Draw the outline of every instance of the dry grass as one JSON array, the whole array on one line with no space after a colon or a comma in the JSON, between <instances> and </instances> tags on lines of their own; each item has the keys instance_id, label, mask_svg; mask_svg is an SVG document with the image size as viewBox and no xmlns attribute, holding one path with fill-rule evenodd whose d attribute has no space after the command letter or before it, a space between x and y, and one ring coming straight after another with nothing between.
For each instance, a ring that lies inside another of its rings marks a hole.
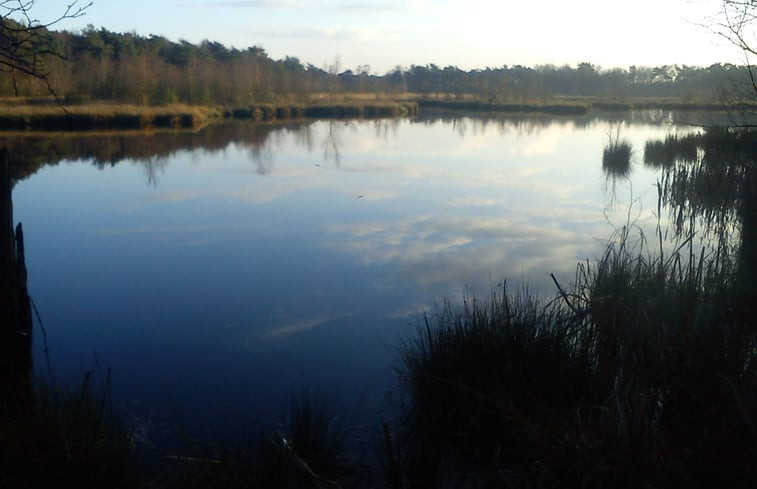
<instances>
[{"instance_id":1,"label":"dry grass","mask_svg":"<svg viewBox=\"0 0 757 489\"><path fill-rule=\"evenodd\" d=\"M187 128L195 128L221 116L221 112L215 108L180 104L174 104L162 106L147 106L98 102L79 104L61 105L46 99L35 101L31 103L22 103L18 100L5 99L0 104L0 130L14 130L73 131L104 129L142 129L156 127Z\"/></svg>"},{"instance_id":2,"label":"dry grass","mask_svg":"<svg viewBox=\"0 0 757 489\"><path fill-rule=\"evenodd\" d=\"M136 114L150 118L165 114L191 114L197 118L208 119L216 115L219 111L210 107L196 106L184 104L172 104L160 106L150 106L101 102L96 102L84 104L58 104L53 101L46 103L22 103L17 99L1 99L0 104L0 115L18 115L25 116L58 115L67 113L75 115L116 116L122 114Z\"/></svg>"}]
</instances>

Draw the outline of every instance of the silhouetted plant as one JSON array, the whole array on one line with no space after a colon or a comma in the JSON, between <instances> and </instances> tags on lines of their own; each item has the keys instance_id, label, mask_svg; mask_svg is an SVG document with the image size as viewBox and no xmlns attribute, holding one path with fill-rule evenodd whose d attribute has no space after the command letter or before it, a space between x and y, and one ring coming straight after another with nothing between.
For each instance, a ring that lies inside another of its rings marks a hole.
<instances>
[{"instance_id":1,"label":"silhouetted plant","mask_svg":"<svg viewBox=\"0 0 757 489\"><path fill-rule=\"evenodd\" d=\"M610 141L604 149L602 160L602 167L606 174L613 177L624 177L628 175L630 171L632 148L631 144L625 140L621 140L618 136L612 137L611 135Z\"/></svg>"},{"instance_id":2,"label":"silhouetted plant","mask_svg":"<svg viewBox=\"0 0 757 489\"><path fill-rule=\"evenodd\" d=\"M177 487L200 488L267 488L278 489L362 487L367 477L366 471L348 452L347 439L337 419L324 401L315 399L311 395L303 394L293 400L289 422L273 432L262 432L255 436L247 436L239 442L235 448L222 447L214 443L198 443L194 448L195 454L173 458L178 462L175 470Z\"/></svg>"},{"instance_id":3,"label":"silhouetted plant","mask_svg":"<svg viewBox=\"0 0 757 489\"><path fill-rule=\"evenodd\" d=\"M747 460L757 448L757 434L751 427L757 419L757 366L754 361L757 332L737 281L735 261L719 253L695 252L691 239L684 239L673 252L647 250L645 236L631 237L631 225L620 229L599 261L580 264L572 288L562 289L550 302L541 302L528 295L497 290L487 301L466 297L460 307L447 303L425 319L417 335L402 346L399 371L410 398L403 422L402 457L408 487L707 487L725 476L730 487L748 487L757 478L757 470Z\"/></svg>"},{"instance_id":4,"label":"silhouetted plant","mask_svg":"<svg viewBox=\"0 0 757 489\"><path fill-rule=\"evenodd\" d=\"M109 375L98 390L92 386L92 374L87 374L79 391L71 391L44 381L35 382L32 401L13 418L0 420L0 487L26 488L67 487L100 487L127 488L139 486L138 474L127 431L113 412L109 392Z\"/></svg>"},{"instance_id":5,"label":"silhouetted plant","mask_svg":"<svg viewBox=\"0 0 757 489\"><path fill-rule=\"evenodd\" d=\"M645 144L644 157L644 164L651 167L660 168L669 168L677 162L694 163L698 158L698 147L701 140L701 135L697 133L693 133L682 136L672 135L667 135L664 141L650 140Z\"/></svg>"}]
</instances>

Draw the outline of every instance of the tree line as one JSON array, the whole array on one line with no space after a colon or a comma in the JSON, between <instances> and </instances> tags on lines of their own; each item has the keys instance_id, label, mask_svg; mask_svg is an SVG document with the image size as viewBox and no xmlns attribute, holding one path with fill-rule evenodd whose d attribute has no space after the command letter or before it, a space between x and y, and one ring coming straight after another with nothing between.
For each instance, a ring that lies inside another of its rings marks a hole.
<instances>
[{"instance_id":1,"label":"tree line","mask_svg":"<svg viewBox=\"0 0 757 489\"><path fill-rule=\"evenodd\" d=\"M261 48L256 46L243 49L229 48L220 43L206 40L198 44L181 41L176 42L157 35L143 36L133 33L118 33L90 26L80 32L47 31L39 38L49 45L43 60L47 76L43 81L12 68L0 72L0 97L38 97L50 95L50 87L61 98L75 100L101 99L142 104L161 104L179 102L194 104L236 104L278 102L283 100L306 101L314 94L361 93L394 95L404 93L459 98L472 95L487 101L531 100L559 96L582 97L665 97L683 100L710 100L719 96L719 92L749 78L747 67L730 64L715 64L708 67L674 65L604 69L588 62L576 65L505 66L465 71L455 66L419 65L395 68L384 74L373 73L367 64L340 72L338 59L332 65L321 68L292 57L274 60ZM5 24L13 20L1 19Z\"/></svg>"}]
</instances>

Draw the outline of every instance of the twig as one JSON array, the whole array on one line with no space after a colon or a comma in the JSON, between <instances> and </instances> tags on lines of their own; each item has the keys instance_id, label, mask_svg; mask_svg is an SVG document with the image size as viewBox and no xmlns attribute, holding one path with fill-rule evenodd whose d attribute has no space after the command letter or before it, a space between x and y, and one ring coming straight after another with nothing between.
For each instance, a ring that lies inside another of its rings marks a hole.
<instances>
[{"instance_id":1,"label":"twig","mask_svg":"<svg viewBox=\"0 0 757 489\"><path fill-rule=\"evenodd\" d=\"M555 273L549 273L552 279L559 291L561 296L564 300L567 306L573 311L576 316L581 316L581 314L573 305L570 301L567 293L563 290L561 286L558 282L554 274Z\"/></svg>"},{"instance_id":2,"label":"twig","mask_svg":"<svg viewBox=\"0 0 757 489\"><path fill-rule=\"evenodd\" d=\"M53 381L53 377L50 357L49 354L48 339L45 327L35 302L30 296L29 298L33 309L37 318L40 328L42 334L43 342L43 352L45 356L47 370L48 372L48 378L51 383Z\"/></svg>"}]
</instances>

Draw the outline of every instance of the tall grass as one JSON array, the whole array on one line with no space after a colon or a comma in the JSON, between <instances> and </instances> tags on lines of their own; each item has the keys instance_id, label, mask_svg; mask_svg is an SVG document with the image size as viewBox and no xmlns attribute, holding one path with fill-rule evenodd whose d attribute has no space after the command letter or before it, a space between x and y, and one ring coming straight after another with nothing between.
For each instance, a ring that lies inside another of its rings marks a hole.
<instances>
[{"instance_id":1,"label":"tall grass","mask_svg":"<svg viewBox=\"0 0 757 489\"><path fill-rule=\"evenodd\" d=\"M349 452L347 437L333 411L325 401L309 394L304 393L293 399L288 422L271 432L261 432L243 437L233 446L221 446L214 442L194 441L190 447L191 453L187 456L170 457L179 464L173 469L174 479L172 486L184 488L263 488L280 489L365 487L367 472L354 455Z\"/></svg>"},{"instance_id":2,"label":"tall grass","mask_svg":"<svg viewBox=\"0 0 757 489\"><path fill-rule=\"evenodd\" d=\"M632 236L629 227L621 229L598 261L580 264L571 288L560 287L552 301L542 302L525 292L496 291L484 301L467 296L459 307L448 302L424 320L416 336L401 347L399 372L410 399L403 423L403 456L406 487L709 487L722 484L732 487L749 487L757 481L757 466L750 460L757 451L757 362L757 328L747 312L735 279L734 262L718 254L694 253L689 239L669 255L648 250L643 236Z\"/></svg>"},{"instance_id":3,"label":"tall grass","mask_svg":"<svg viewBox=\"0 0 757 489\"><path fill-rule=\"evenodd\" d=\"M112 410L109 393L109 378L99 387L93 386L93 377L88 373L80 389L75 391L58 387L47 381L37 381L34 385L32 399L12 417L0 419L0 487L14 488L93 487L125 488L138 487L139 479L128 434Z\"/></svg>"}]
</instances>

